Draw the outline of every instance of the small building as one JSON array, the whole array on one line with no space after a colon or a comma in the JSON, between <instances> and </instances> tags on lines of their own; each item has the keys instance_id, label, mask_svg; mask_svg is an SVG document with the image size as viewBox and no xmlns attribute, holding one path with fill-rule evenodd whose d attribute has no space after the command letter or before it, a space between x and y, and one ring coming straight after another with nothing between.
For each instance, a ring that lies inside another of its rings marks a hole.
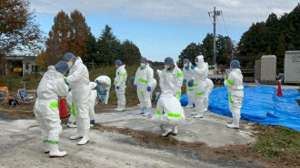
<instances>
[{"instance_id":1,"label":"small building","mask_svg":"<svg viewBox=\"0 0 300 168\"><path fill-rule=\"evenodd\" d=\"M6 56L5 59L4 71L4 75L13 74L17 74L21 76L23 76L27 74L32 74L33 72L37 72L38 68L36 64L36 56Z\"/></svg>"},{"instance_id":2,"label":"small building","mask_svg":"<svg viewBox=\"0 0 300 168\"><path fill-rule=\"evenodd\" d=\"M284 82L287 83L299 84L300 82L300 50L295 50L297 51L287 51L285 52L284 67Z\"/></svg>"},{"instance_id":3,"label":"small building","mask_svg":"<svg viewBox=\"0 0 300 168\"><path fill-rule=\"evenodd\" d=\"M263 55L260 60L256 60L255 65L255 80L259 82L266 83L275 83L276 81L277 72L276 71L276 56L274 55Z\"/></svg>"}]
</instances>

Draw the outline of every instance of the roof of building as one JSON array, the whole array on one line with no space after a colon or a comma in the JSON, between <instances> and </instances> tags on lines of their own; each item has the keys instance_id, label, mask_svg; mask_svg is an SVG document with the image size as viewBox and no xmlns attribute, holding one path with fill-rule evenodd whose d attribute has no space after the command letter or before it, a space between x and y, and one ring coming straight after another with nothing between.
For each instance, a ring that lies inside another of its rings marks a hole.
<instances>
[{"instance_id":1,"label":"roof of building","mask_svg":"<svg viewBox=\"0 0 300 168\"><path fill-rule=\"evenodd\" d=\"M6 56L5 59L8 60L12 61L15 60L24 60L31 61L35 61L36 57L37 56Z\"/></svg>"}]
</instances>

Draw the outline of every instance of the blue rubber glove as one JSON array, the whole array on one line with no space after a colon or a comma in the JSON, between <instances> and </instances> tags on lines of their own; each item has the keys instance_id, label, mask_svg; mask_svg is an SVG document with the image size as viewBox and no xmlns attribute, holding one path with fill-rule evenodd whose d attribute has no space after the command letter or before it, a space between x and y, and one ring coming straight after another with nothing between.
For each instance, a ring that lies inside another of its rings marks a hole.
<instances>
[{"instance_id":1,"label":"blue rubber glove","mask_svg":"<svg viewBox=\"0 0 300 168\"><path fill-rule=\"evenodd\" d=\"M196 66L192 65L191 67L192 71Z\"/></svg>"},{"instance_id":2,"label":"blue rubber glove","mask_svg":"<svg viewBox=\"0 0 300 168\"><path fill-rule=\"evenodd\" d=\"M116 89L119 90L119 86L116 86Z\"/></svg>"},{"instance_id":3,"label":"blue rubber glove","mask_svg":"<svg viewBox=\"0 0 300 168\"><path fill-rule=\"evenodd\" d=\"M148 86L147 89L148 92L152 92L150 91L152 90L150 86Z\"/></svg>"},{"instance_id":4,"label":"blue rubber glove","mask_svg":"<svg viewBox=\"0 0 300 168\"><path fill-rule=\"evenodd\" d=\"M194 80L189 80L188 82L188 86L191 87L194 85Z\"/></svg>"},{"instance_id":5,"label":"blue rubber glove","mask_svg":"<svg viewBox=\"0 0 300 168\"><path fill-rule=\"evenodd\" d=\"M65 79L64 77L64 80L67 86L68 85L69 87L69 84L66 77Z\"/></svg>"},{"instance_id":6,"label":"blue rubber glove","mask_svg":"<svg viewBox=\"0 0 300 168\"><path fill-rule=\"evenodd\" d=\"M187 80L185 78L183 81L183 85L186 85L187 84Z\"/></svg>"}]
</instances>

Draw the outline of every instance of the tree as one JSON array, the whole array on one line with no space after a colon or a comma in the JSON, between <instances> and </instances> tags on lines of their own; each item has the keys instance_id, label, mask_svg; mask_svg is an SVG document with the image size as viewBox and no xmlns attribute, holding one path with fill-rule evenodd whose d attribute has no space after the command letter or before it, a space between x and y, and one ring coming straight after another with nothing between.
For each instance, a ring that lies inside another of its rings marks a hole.
<instances>
[{"instance_id":1,"label":"tree","mask_svg":"<svg viewBox=\"0 0 300 168\"><path fill-rule=\"evenodd\" d=\"M26 0L0 0L0 63L3 65L1 61L3 57L13 51L18 50L24 51L25 50L29 51L33 51L37 49L40 49L41 45L42 39L41 33L38 26L34 22L34 17L33 13L29 12L29 2Z\"/></svg>"},{"instance_id":2,"label":"tree","mask_svg":"<svg viewBox=\"0 0 300 168\"><path fill-rule=\"evenodd\" d=\"M39 67L44 68L48 67L47 66L46 62L45 59L46 61L46 56L47 56L45 51L43 49L38 55L36 59L36 63Z\"/></svg>"},{"instance_id":3,"label":"tree","mask_svg":"<svg viewBox=\"0 0 300 168\"><path fill-rule=\"evenodd\" d=\"M54 24L52 27L51 31L49 32L49 36L46 42L47 50L46 48L47 57L46 61L47 65L55 64L62 57L65 52L70 51L71 33L72 28L71 27L71 21L69 17L64 11L60 11L56 16L54 19Z\"/></svg>"},{"instance_id":4,"label":"tree","mask_svg":"<svg viewBox=\"0 0 300 168\"><path fill-rule=\"evenodd\" d=\"M277 64L279 70L283 70L283 64L284 54L286 50L300 50L300 36L299 32L300 28L300 5L299 3L291 13L285 14L279 18L275 14L271 13L265 22L256 23L251 26L242 36L240 41L238 45L238 54L240 59L242 60L243 66L253 67L255 60L260 58L264 54L272 54L277 56Z\"/></svg>"},{"instance_id":5,"label":"tree","mask_svg":"<svg viewBox=\"0 0 300 168\"><path fill-rule=\"evenodd\" d=\"M95 37L90 33L88 36L88 38L86 44L86 57L83 57L83 60L88 63L94 63L98 61L97 58L97 42Z\"/></svg>"},{"instance_id":6,"label":"tree","mask_svg":"<svg viewBox=\"0 0 300 168\"><path fill-rule=\"evenodd\" d=\"M98 48L96 60L95 60L97 64L104 64L109 65L113 64L114 60L117 58L121 58L121 44L120 42L115 36L112 32L112 28L107 25L106 25L97 43L97 48Z\"/></svg>"},{"instance_id":7,"label":"tree","mask_svg":"<svg viewBox=\"0 0 300 168\"><path fill-rule=\"evenodd\" d=\"M184 58L188 58L190 61L194 62L195 57L201 54L203 54L205 58L206 61L210 64L212 64L213 52L213 35L208 33L202 41L202 44L191 43L183 50L179 56L179 64L181 65ZM220 64L227 64L231 58L233 51L234 47L231 38L227 36L218 35L217 38L216 45L217 43L217 63Z\"/></svg>"},{"instance_id":8,"label":"tree","mask_svg":"<svg viewBox=\"0 0 300 168\"><path fill-rule=\"evenodd\" d=\"M141 59L141 54L139 48L132 42L128 40L126 40L122 43L121 48L121 54L119 58L120 59L122 59L125 63L129 65L133 65L139 63L140 57Z\"/></svg>"},{"instance_id":9,"label":"tree","mask_svg":"<svg viewBox=\"0 0 300 168\"><path fill-rule=\"evenodd\" d=\"M204 38L202 42L203 54L205 56L206 60L209 64L212 64L213 56L213 34L209 34L211 33L207 34L205 38Z\"/></svg>"},{"instance_id":10,"label":"tree","mask_svg":"<svg viewBox=\"0 0 300 168\"><path fill-rule=\"evenodd\" d=\"M231 38L229 36L225 36L225 37L221 35L218 35L217 46L217 62L218 64L222 64L224 65L228 64L232 56L234 47Z\"/></svg>"},{"instance_id":11,"label":"tree","mask_svg":"<svg viewBox=\"0 0 300 168\"><path fill-rule=\"evenodd\" d=\"M87 50L86 43L87 43L89 39L91 34L90 29L87 24L85 20L85 18L78 10L74 10L70 15L71 23L71 37L69 46L69 50L73 52L75 55L79 56L83 57L81 58L87 57Z\"/></svg>"},{"instance_id":12,"label":"tree","mask_svg":"<svg viewBox=\"0 0 300 168\"><path fill-rule=\"evenodd\" d=\"M185 58L190 60L190 61L194 63L195 58L202 53L202 50L201 45L199 45L195 43L190 43L181 53L179 56L179 61L180 67L183 63L183 59L185 59Z\"/></svg>"}]
</instances>

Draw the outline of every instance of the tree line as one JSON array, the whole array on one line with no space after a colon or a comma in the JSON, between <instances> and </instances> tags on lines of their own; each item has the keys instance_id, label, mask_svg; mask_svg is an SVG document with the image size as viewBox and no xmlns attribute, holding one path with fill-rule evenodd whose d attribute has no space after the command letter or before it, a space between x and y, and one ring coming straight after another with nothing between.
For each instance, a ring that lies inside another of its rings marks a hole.
<instances>
[{"instance_id":1,"label":"tree line","mask_svg":"<svg viewBox=\"0 0 300 168\"><path fill-rule=\"evenodd\" d=\"M282 71L283 67L284 59L284 55L286 50L300 50L300 4L298 4L290 13L286 13L280 17L273 13L269 15L266 21L262 22L254 23L242 36L237 48L238 53L238 57L241 61L244 66L249 67L254 67L255 60L259 59L262 55L271 54L277 56L277 68Z\"/></svg>"},{"instance_id":2,"label":"tree line","mask_svg":"<svg viewBox=\"0 0 300 168\"><path fill-rule=\"evenodd\" d=\"M205 58L206 61L211 65L212 65L213 57L213 34L207 34L205 38L201 41L203 42L195 43L193 42L188 45L187 46L180 54L179 57L179 64L181 65L184 58L188 59L194 63L194 61L195 57L201 54L203 54ZM228 36L217 35L216 40L217 59L216 60L218 64L226 64L231 57L234 50L234 46L232 41L230 37Z\"/></svg>"},{"instance_id":3,"label":"tree line","mask_svg":"<svg viewBox=\"0 0 300 168\"><path fill-rule=\"evenodd\" d=\"M286 13L280 17L273 13L269 15L266 21L255 23L252 24L248 30L244 32L237 46L234 46L232 41L230 37L226 36L218 35L217 38L217 63L229 66L228 65L231 59L235 58L239 59L241 63L244 68L254 68L255 61L263 55L267 55L271 54L277 56L277 67L279 71L283 72L284 56L286 50L300 50L300 4L298 4L290 13ZM183 50L179 56L179 62L182 62L183 58L188 58L193 61L195 57L201 53L204 55L206 60L212 65L213 49L213 34L207 34L203 41L198 43L191 43Z\"/></svg>"},{"instance_id":4,"label":"tree line","mask_svg":"<svg viewBox=\"0 0 300 168\"><path fill-rule=\"evenodd\" d=\"M46 66L56 63L62 57L64 53L69 51L81 57L86 64L105 65L112 65L115 59L120 59L129 65L134 64L138 62L141 56L140 50L132 41L126 40L122 42L112 33L112 28L106 25L101 34L97 39L91 32L90 28L87 24L85 18L80 11L74 10L69 15L63 11L58 12L54 19L54 23L48 35L46 42L46 49L39 55L37 60L38 64Z\"/></svg>"}]
</instances>

